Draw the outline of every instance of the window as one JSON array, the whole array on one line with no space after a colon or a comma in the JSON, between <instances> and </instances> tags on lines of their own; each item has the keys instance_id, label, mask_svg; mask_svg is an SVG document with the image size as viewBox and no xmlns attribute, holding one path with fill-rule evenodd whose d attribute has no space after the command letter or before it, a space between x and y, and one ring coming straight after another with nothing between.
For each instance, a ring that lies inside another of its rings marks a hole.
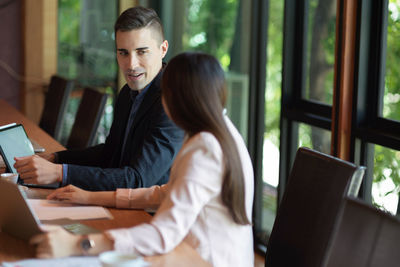
<instances>
[{"instance_id":1,"label":"window","mask_svg":"<svg viewBox=\"0 0 400 267\"><path fill-rule=\"evenodd\" d=\"M400 1L390 0L388 3L388 16L387 37L386 60L385 85L384 103L382 109L382 115L386 118L400 121L400 66L398 62L400 58L400 49L399 45L400 39Z\"/></svg>"},{"instance_id":2,"label":"window","mask_svg":"<svg viewBox=\"0 0 400 267\"><path fill-rule=\"evenodd\" d=\"M265 122L263 143L262 162L262 207L261 224L262 238L266 243L268 236L272 230L277 208L278 194L277 188L279 183L279 145L280 131L279 127L281 106L282 63L283 26L284 1L270 1L268 11L267 51L265 102Z\"/></svg>"},{"instance_id":3,"label":"window","mask_svg":"<svg viewBox=\"0 0 400 267\"><path fill-rule=\"evenodd\" d=\"M299 146L306 146L330 154L331 146L331 139L332 109L334 89L334 74L336 31L336 0L311 0L309 1L285 1L285 21L283 51L282 100L282 105L280 125L280 177L279 198L282 196L295 154Z\"/></svg>"},{"instance_id":4,"label":"window","mask_svg":"<svg viewBox=\"0 0 400 267\"><path fill-rule=\"evenodd\" d=\"M333 81L334 71L333 67L335 58L334 56L335 46L336 3L336 1L332 0L310 0L306 6L305 16L308 14L308 20L306 17L307 29L307 72L308 70L304 95L304 98L308 100L312 100L332 105L333 90Z\"/></svg>"},{"instance_id":5,"label":"window","mask_svg":"<svg viewBox=\"0 0 400 267\"><path fill-rule=\"evenodd\" d=\"M400 151L394 150L382 146L376 145L374 147L374 165L372 166L374 171L373 177L374 177L371 194L372 194L372 200L374 205L393 214L397 214L397 209L399 197L400 181Z\"/></svg>"},{"instance_id":6,"label":"window","mask_svg":"<svg viewBox=\"0 0 400 267\"><path fill-rule=\"evenodd\" d=\"M396 45L396 40L399 40L398 30L400 26L398 13L400 5L399 1L389 0L391 1L365 1L361 7L359 56L358 85L357 107L357 122L354 130L356 139L355 152L355 161L367 166L367 173L363 186L362 197L367 201L386 211L399 215L399 195L400 183L399 178L400 122L398 102L399 95L399 67L394 63L400 59L399 49Z\"/></svg>"},{"instance_id":7,"label":"window","mask_svg":"<svg viewBox=\"0 0 400 267\"><path fill-rule=\"evenodd\" d=\"M226 108L229 116L240 132L245 140L247 140L249 97L249 47L250 31L249 12L251 5L248 1L236 0L222 0L218 1L210 0L185 0L183 1L173 1L169 2L161 1L161 10L157 10L161 17L165 29L166 39L170 42L169 51L167 55L167 60L179 53L186 51L201 51L214 55L220 62L226 73L228 96Z\"/></svg>"},{"instance_id":8,"label":"window","mask_svg":"<svg viewBox=\"0 0 400 267\"><path fill-rule=\"evenodd\" d=\"M118 14L117 12L118 2L105 0L92 1L78 0L59 0L58 19L58 74L64 77L75 81L76 91L80 91L85 87L92 87L106 92L111 96L115 95L118 90L117 85L117 63L115 53L115 40L113 27ZM80 93L74 92L68 106L65 121L62 130L62 136L60 142L65 144L71 130L80 100ZM98 142L104 142L112 122L112 96L108 100L106 108L98 130Z\"/></svg>"}]
</instances>

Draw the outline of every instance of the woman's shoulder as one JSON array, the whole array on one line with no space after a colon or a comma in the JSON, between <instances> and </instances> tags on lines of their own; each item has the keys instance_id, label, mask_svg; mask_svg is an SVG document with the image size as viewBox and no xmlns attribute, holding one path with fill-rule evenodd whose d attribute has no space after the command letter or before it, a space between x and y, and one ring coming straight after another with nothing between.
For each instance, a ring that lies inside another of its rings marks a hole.
<instances>
[{"instance_id":1,"label":"woman's shoulder","mask_svg":"<svg viewBox=\"0 0 400 267\"><path fill-rule=\"evenodd\" d=\"M184 144L181 150L182 154L185 154L189 152L197 151L201 151L207 155L211 154L219 156L221 155L222 151L221 147L217 139L213 134L209 132L204 131L196 134L187 139Z\"/></svg>"},{"instance_id":2,"label":"woman's shoulder","mask_svg":"<svg viewBox=\"0 0 400 267\"><path fill-rule=\"evenodd\" d=\"M210 148L220 147L220 145L217 139L212 133L204 131L202 131L189 138L188 143L192 144L190 145L195 145L202 146Z\"/></svg>"}]
</instances>

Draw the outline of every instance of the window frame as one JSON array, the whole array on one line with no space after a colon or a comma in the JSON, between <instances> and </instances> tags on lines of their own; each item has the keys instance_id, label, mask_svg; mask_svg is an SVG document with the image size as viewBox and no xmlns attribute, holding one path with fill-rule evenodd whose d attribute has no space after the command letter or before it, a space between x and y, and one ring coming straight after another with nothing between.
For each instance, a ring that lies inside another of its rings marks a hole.
<instances>
[{"instance_id":1,"label":"window frame","mask_svg":"<svg viewBox=\"0 0 400 267\"><path fill-rule=\"evenodd\" d=\"M388 19L388 0L382 0L378 1L370 0L365 0L360 2L361 6L359 21L359 31L358 78L357 91L358 91L357 102L354 108L357 109L356 122L353 131L356 142L354 149L354 156L356 163L367 166L367 171L364 180L360 195L366 202L372 203L371 191L373 182L374 154L374 145L379 145L391 149L400 150L400 121L383 118L381 114L383 103L383 98L385 86L386 51ZM397 212L398 217L400 214L399 201Z\"/></svg>"}]
</instances>

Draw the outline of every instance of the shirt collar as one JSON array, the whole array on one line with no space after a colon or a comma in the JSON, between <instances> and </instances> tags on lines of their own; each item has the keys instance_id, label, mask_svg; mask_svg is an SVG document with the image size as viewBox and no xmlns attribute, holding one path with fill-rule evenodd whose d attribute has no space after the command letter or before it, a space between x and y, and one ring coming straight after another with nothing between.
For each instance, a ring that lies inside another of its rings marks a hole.
<instances>
[{"instance_id":1,"label":"shirt collar","mask_svg":"<svg viewBox=\"0 0 400 267\"><path fill-rule=\"evenodd\" d=\"M149 87L151 86L152 82L150 82L144 89L143 88L139 94L137 90L130 90L130 96L132 101L135 101L136 97L137 99L138 100L142 100L144 97L146 93L147 92Z\"/></svg>"}]
</instances>

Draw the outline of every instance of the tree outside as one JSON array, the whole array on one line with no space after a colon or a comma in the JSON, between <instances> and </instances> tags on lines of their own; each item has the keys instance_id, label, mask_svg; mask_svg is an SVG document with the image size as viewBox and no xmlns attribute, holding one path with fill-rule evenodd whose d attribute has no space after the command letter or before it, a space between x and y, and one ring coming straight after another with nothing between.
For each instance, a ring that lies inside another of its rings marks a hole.
<instances>
[{"instance_id":1,"label":"tree outside","mask_svg":"<svg viewBox=\"0 0 400 267\"><path fill-rule=\"evenodd\" d=\"M400 120L400 67L399 63L400 57L400 0L390 0L388 6L388 18L386 59L385 88L383 108L381 115L386 118L394 120ZM391 213L396 214L397 210L400 188L400 151L389 149L382 146L374 145L375 152L374 163L374 176L372 192L373 200L373 204L378 207Z\"/></svg>"}]
</instances>

